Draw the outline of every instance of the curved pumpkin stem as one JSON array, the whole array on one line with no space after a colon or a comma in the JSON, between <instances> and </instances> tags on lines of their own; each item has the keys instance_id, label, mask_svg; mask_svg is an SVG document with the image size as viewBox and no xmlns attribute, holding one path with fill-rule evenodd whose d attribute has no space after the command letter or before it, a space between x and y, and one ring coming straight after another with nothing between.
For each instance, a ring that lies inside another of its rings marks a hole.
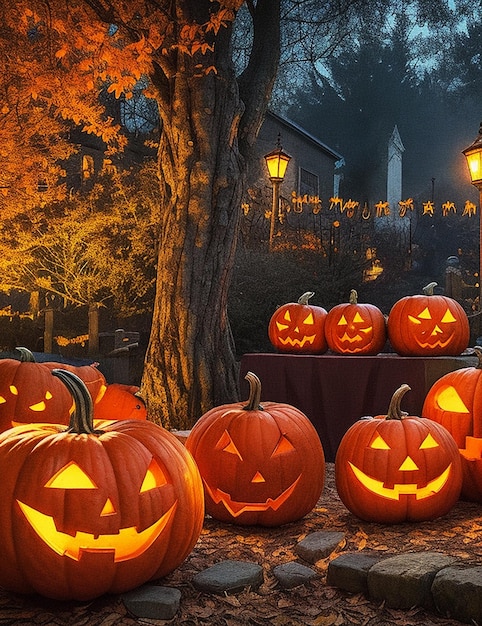
<instances>
[{"instance_id":1,"label":"curved pumpkin stem","mask_svg":"<svg viewBox=\"0 0 482 626\"><path fill-rule=\"evenodd\" d=\"M424 295L431 296L435 295L434 294L434 288L439 284L435 282L431 282L423 288L423 291Z\"/></svg>"},{"instance_id":2,"label":"curved pumpkin stem","mask_svg":"<svg viewBox=\"0 0 482 626\"><path fill-rule=\"evenodd\" d=\"M302 305L307 305L309 300L314 294L314 292L310 291L308 291L303 294L300 297L297 302Z\"/></svg>"},{"instance_id":3,"label":"curved pumpkin stem","mask_svg":"<svg viewBox=\"0 0 482 626\"><path fill-rule=\"evenodd\" d=\"M358 295L356 290L354 289L353 288L350 292L349 300L349 304L357 304L358 302Z\"/></svg>"},{"instance_id":4,"label":"curved pumpkin stem","mask_svg":"<svg viewBox=\"0 0 482 626\"><path fill-rule=\"evenodd\" d=\"M245 377L249 384L250 388L250 392L248 402L249 403L242 408L247 411L259 410L263 410L263 408L260 404L261 392L261 383L259 378L252 372L248 371Z\"/></svg>"},{"instance_id":5,"label":"curved pumpkin stem","mask_svg":"<svg viewBox=\"0 0 482 626\"><path fill-rule=\"evenodd\" d=\"M24 347L16 347L15 349L20 355L20 359L18 359L22 362L35 362L35 358L33 354L28 348Z\"/></svg>"},{"instance_id":6,"label":"curved pumpkin stem","mask_svg":"<svg viewBox=\"0 0 482 626\"><path fill-rule=\"evenodd\" d=\"M400 406L402 397L404 396L407 391L412 390L408 384L402 384L394 393L391 399L388 411L385 419L389 420L392 419L396 419L400 420L408 414L402 411Z\"/></svg>"},{"instance_id":7,"label":"curved pumpkin stem","mask_svg":"<svg viewBox=\"0 0 482 626\"><path fill-rule=\"evenodd\" d=\"M77 434L102 434L103 431L94 429L93 424L93 404L91 396L84 382L75 374L69 371L61 369L53 369L52 374L60 379L68 389L72 396L74 401L74 411L71 416L69 425L66 431Z\"/></svg>"}]
</instances>

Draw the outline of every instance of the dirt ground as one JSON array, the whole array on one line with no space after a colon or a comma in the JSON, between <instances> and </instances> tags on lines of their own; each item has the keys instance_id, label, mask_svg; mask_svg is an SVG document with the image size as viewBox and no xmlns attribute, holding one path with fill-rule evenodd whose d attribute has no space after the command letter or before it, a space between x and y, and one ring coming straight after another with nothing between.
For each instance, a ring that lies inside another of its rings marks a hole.
<instances>
[{"instance_id":1,"label":"dirt ground","mask_svg":"<svg viewBox=\"0 0 482 626\"><path fill-rule=\"evenodd\" d=\"M35 597L22 597L0 590L0 624L91 626L179 624L183 626L205 625L216 626L272 625L277 626L337 626L346 625L381 626L410 626L461 625L458 621L444 618L417 608L406 611L398 611L371 602L361 595L353 595L325 585L329 557L312 566L321 576L309 585L290 590L281 589L272 573L274 566L298 559L293 551L295 544L310 533L321 530L335 530L344 532L345 541L330 558L346 552L373 550L387 554L431 550L453 555L466 564L480 564L482 557L482 505L460 501L448 515L435 521L391 526L363 522L354 517L339 500L334 483L334 465L328 463L325 489L316 508L301 521L273 529L251 528L221 524L207 517L200 539L191 554L177 570L156 584L175 587L182 591L181 607L177 616L169 621L135 618L127 613L120 596L105 596L88 603L62 603ZM200 571L225 559L247 560L264 566L265 582L257 592L247 590L240 594L229 596L213 596L196 591L191 584L192 577Z\"/></svg>"}]
</instances>

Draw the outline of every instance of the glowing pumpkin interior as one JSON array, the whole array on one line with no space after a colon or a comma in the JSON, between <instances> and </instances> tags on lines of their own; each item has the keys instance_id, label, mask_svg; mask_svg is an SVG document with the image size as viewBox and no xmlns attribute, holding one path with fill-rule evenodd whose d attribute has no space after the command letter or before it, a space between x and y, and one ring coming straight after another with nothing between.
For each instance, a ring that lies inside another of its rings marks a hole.
<instances>
[{"instance_id":1,"label":"glowing pumpkin interior","mask_svg":"<svg viewBox=\"0 0 482 626\"><path fill-rule=\"evenodd\" d=\"M48 515L17 499L17 503L23 515L40 539L56 553L77 561L81 559L83 552L104 554L108 553L112 554L114 562L118 562L136 558L150 547L162 533L176 509L176 502L162 515L146 528L139 532L135 526L120 528L115 532L100 535L98 531L87 532L78 530L74 535L58 530L60 525L53 516ZM76 462L71 461L55 473L44 485L46 489L57 490L62 500L66 491L79 490L98 490L97 483ZM140 495L165 486L170 482L168 477L157 460L152 458L146 472L139 491ZM116 516L118 513L111 498L107 497L100 512L100 517Z\"/></svg>"}]
</instances>

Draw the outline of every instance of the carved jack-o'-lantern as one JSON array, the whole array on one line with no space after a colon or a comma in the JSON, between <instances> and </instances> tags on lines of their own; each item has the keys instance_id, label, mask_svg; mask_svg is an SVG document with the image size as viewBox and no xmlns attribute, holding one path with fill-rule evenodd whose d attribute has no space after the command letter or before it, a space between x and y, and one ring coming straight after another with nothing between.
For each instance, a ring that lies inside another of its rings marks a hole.
<instances>
[{"instance_id":1,"label":"carved jack-o'-lantern","mask_svg":"<svg viewBox=\"0 0 482 626\"><path fill-rule=\"evenodd\" d=\"M329 311L325 323L325 334L328 346L333 351L341 354L358 355L371 355L378 354L384 347L386 340L386 324L382 311L372 304L359 304L356 290L351 290L349 302L337 305Z\"/></svg>"},{"instance_id":2,"label":"carved jack-o'-lantern","mask_svg":"<svg viewBox=\"0 0 482 626\"><path fill-rule=\"evenodd\" d=\"M313 296L315 292L306 292L299 298L297 303L292 302L280 306L271 317L268 328L268 336L273 346L282 352L320 354L326 352L327 346L324 329L327 312L324 308L308 304L309 299Z\"/></svg>"},{"instance_id":3,"label":"carved jack-o'-lantern","mask_svg":"<svg viewBox=\"0 0 482 626\"><path fill-rule=\"evenodd\" d=\"M191 550L200 533L204 516L202 484L193 459L172 434L151 422L133 420L98 424L99 430L93 430L91 397L80 379L70 372L60 370L54 373L71 389L76 407L68 429L58 424L34 424L15 427L0 435L0 497L3 504L0 511L0 586L21 593L38 593L52 598L85 600L107 593L119 593L166 574L179 565Z\"/></svg>"},{"instance_id":4,"label":"carved jack-o'-lantern","mask_svg":"<svg viewBox=\"0 0 482 626\"><path fill-rule=\"evenodd\" d=\"M383 523L430 520L447 513L459 497L462 481L462 473L459 455L455 442L447 430L433 421L413 416L403 415L400 409L401 396L410 388L403 384L394 394L387 415L361 419L351 426L342 439L336 455L335 468L336 486L341 500L352 513L364 520Z\"/></svg>"},{"instance_id":5,"label":"carved jack-o'-lantern","mask_svg":"<svg viewBox=\"0 0 482 626\"><path fill-rule=\"evenodd\" d=\"M44 364L8 358L0 360L0 432L10 428L18 423L27 423L50 422L68 425L72 408L72 399L64 384L52 375L51 369Z\"/></svg>"},{"instance_id":6,"label":"carved jack-o'-lantern","mask_svg":"<svg viewBox=\"0 0 482 626\"><path fill-rule=\"evenodd\" d=\"M250 371L246 377L250 385L250 396L248 404L238 403L215 407L202 416L194 426L186 441L186 447L192 454L199 468L204 485L207 513L218 520L244 525L278 526L301 518L313 509L323 489L325 464L323 450L316 430L304 414L291 405L272 402L259 403L261 391L260 380Z\"/></svg>"},{"instance_id":7,"label":"carved jack-o'-lantern","mask_svg":"<svg viewBox=\"0 0 482 626\"><path fill-rule=\"evenodd\" d=\"M433 295L433 290L437 283L431 283L424 288L424 295L406 296L395 303L390 311L388 319L388 334L390 342L397 353L403 356L421 356L458 355L467 348L470 336L470 330L467 316L460 304L454 299L441 295Z\"/></svg>"},{"instance_id":8,"label":"carved jack-o'-lantern","mask_svg":"<svg viewBox=\"0 0 482 626\"><path fill-rule=\"evenodd\" d=\"M462 368L446 374L436 381L430 389L425 399L422 411L422 415L444 426L452 435L458 446L461 456L463 475L462 498L482 503L482 350L476 346L474 350L478 358L478 364L474 367Z\"/></svg>"}]
</instances>

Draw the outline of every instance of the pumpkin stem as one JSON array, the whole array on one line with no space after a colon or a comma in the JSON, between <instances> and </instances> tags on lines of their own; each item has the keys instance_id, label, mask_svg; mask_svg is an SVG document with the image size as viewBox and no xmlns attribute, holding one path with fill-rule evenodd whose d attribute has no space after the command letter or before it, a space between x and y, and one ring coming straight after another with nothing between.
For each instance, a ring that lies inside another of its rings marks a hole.
<instances>
[{"instance_id":1,"label":"pumpkin stem","mask_svg":"<svg viewBox=\"0 0 482 626\"><path fill-rule=\"evenodd\" d=\"M20 361L23 362L35 362L35 358L33 354L28 348L24 347L17 347L16 346L15 351L19 352L20 356Z\"/></svg>"},{"instance_id":2,"label":"pumpkin stem","mask_svg":"<svg viewBox=\"0 0 482 626\"><path fill-rule=\"evenodd\" d=\"M310 291L308 291L303 294L302 294L298 300L298 304L305 305L307 305L309 300L314 294L314 292Z\"/></svg>"},{"instance_id":3,"label":"pumpkin stem","mask_svg":"<svg viewBox=\"0 0 482 626\"><path fill-rule=\"evenodd\" d=\"M249 403L242 408L247 411L259 410L263 410L263 408L260 404L261 392L261 383L259 378L252 372L248 371L245 377L249 384L250 388L250 392L248 402Z\"/></svg>"},{"instance_id":4,"label":"pumpkin stem","mask_svg":"<svg viewBox=\"0 0 482 626\"><path fill-rule=\"evenodd\" d=\"M356 290L352 289L350 292L349 300L349 304L357 304L358 302L358 295Z\"/></svg>"},{"instance_id":5,"label":"pumpkin stem","mask_svg":"<svg viewBox=\"0 0 482 626\"><path fill-rule=\"evenodd\" d=\"M434 289L437 285L439 283L433 282L431 282L423 288L423 291L424 295L431 296L435 295L434 294Z\"/></svg>"},{"instance_id":6,"label":"pumpkin stem","mask_svg":"<svg viewBox=\"0 0 482 626\"><path fill-rule=\"evenodd\" d=\"M402 411L400 406L402 397L404 396L407 391L412 390L408 384L402 384L394 393L391 399L387 415L385 419L389 420L392 419L396 419L400 420L408 414Z\"/></svg>"},{"instance_id":7,"label":"pumpkin stem","mask_svg":"<svg viewBox=\"0 0 482 626\"><path fill-rule=\"evenodd\" d=\"M94 429L93 424L93 404L91 396L84 382L75 374L69 371L61 369L54 369L51 373L63 382L70 392L74 401L74 410L70 419L69 425L65 432L69 432L77 434L92 434L99 435L104 431Z\"/></svg>"}]
</instances>

